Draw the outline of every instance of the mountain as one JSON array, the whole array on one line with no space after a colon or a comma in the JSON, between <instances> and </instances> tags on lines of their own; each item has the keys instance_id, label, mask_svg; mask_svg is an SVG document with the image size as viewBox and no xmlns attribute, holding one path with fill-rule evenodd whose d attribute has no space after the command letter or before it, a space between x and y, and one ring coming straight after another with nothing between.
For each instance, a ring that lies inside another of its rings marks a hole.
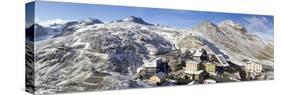
<instances>
[{"instance_id":1,"label":"mountain","mask_svg":"<svg viewBox=\"0 0 281 95\"><path fill-rule=\"evenodd\" d=\"M226 57L228 57L231 59L235 60L237 64L241 64L242 65L241 61L244 60L249 60L261 61L259 60L254 60L256 59L269 60L273 60L273 43L267 41L262 39L255 35L249 32L243 27L241 25L230 20L226 20L218 24L218 26L210 22L206 22L201 24L194 28L193 27L193 31L196 31L201 33L201 35L205 36L203 37L206 41L205 43L213 44L213 45L222 50L218 51L217 51L222 53L225 55L230 55Z\"/></svg>"},{"instance_id":2,"label":"mountain","mask_svg":"<svg viewBox=\"0 0 281 95\"><path fill-rule=\"evenodd\" d=\"M86 19L78 22L83 25L88 25L101 24L103 23L101 20L93 18L90 18Z\"/></svg>"},{"instance_id":3,"label":"mountain","mask_svg":"<svg viewBox=\"0 0 281 95\"><path fill-rule=\"evenodd\" d=\"M186 29L181 29L171 28L163 26L150 24L138 17L130 16L131 17L107 23L104 23L96 19L92 19L68 22L63 26L61 34L55 37L35 42L35 68L36 78L35 86L38 87L36 93L71 91L81 91L104 90L129 88L148 87L154 86L143 82L144 81L133 80L133 77L136 72L137 68L141 67L143 63L152 58L158 57L162 55L170 52L175 49L181 49L183 53L187 50L197 48L205 48L216 54L222 54L236 64L243 65L243 59L265 62L267 64L273 64L273 42L266 41L250 33L242 26L230 20L225 20L217 25L211 22L204 22L190 30ZM40 31L44 32L44 28Z\"/></svg>"},{"instance_id":4,"label":"mountain","mask_svg":"<svg viewBox=\"0 0 281 95\"><path fill-rule=\"evenodd\" d=\"M130 16L124 19L118 20L116 21L118 22L130 22L142 24L148 25L152 25L152 24L145 22L142 18L133 16Z\"/></svg>"},{"instance_id":5,"label":"mountain","mask_svg":"<svg viewBox=\"0 0 281 95\"><path fill-rule=\"evenodd\" d=\"M86 19L78 21L74 21L68 22L64 25L62 29L62 33L59 35L56 36L61 36L70 35L75 32L79 30L77 29L83 29L89 27L97 27L94 25L99 24L103 24L103 22L98 19L97 19L90 18Z\"/></svg>"},{"instance_id":6,"label":"mountain","mask_svg":"<svg viewBox=\"0 0 281 95\"><path fill-rule=\"evenodd\" d=\"M33 25L27 28L26 29L26 36L27 40L31 41L35 40L36 41L43 40L54 37L54 35L56 35L60 33L60 31L59 30L48 27L45 27L38 24L33 24Z\"/></svg>"},{"instance_id":7,"label":"mountain","mask_svg":"<svg viewBox=\"0 0 281 95\"><path fill-rule=\"evenodd\" d=\"M37 61L35 64L36 76L40 76L36 80L36 86L44 86L48 87L54 85L63 87L76 83L81 83L84 85L93 87L98 89L117 89L133 87L141 87L144 85L138 84L131 80L131 76L136 73L136 69L142 65L144 60L148 60L150 56L169 52L172 48L172 44L158 33L160 28L145 24L142 24L130 21L123 21L121 22L116 22L104 24L96 27L91 27L91 25L87 25L83 26L77 22L68 22L64 28L75 27L74 32L67 35L62 35L55 38L40 41L36 42L35 51ZM96 77L93 76L102 76L96 79L100 80L93 82L91 81L86 81ZM164 32L172 32L168 30L160 29ZM71 89L67 87L62 89L64 90ZM39 89L38 92L45 89Z\"/></svg>"},{"instance_id":8,"label":"mountain","mask_svg":"<svg viewBox=\"0 0 281 95\"><path fill-rule=\"evenodd\" d=\"M35 24L25 30L30 31L32 29L34 29L34 34L36 39L34 40L38 41L47 39L61 36L68 35L72 34L72 33L77 31L79 29L86 28L84 27L90 26L95 27L91 25L100 24L104 23L103 22L97 19L89 18L87 19L86 19L78 21L74 21L68 22L64 24L56 24L58 23L51 24L47 26L43 26L38 24ZM30 32L26 33L29 35L33 32Z\"/></svg>"},{"instance_id":9,"label":"mountain","mask_svg":"<svg viewBox=\"0 0 281 95\"><path fill-rule=\"evenodd\" d=\"M27 41L32 41L33 43L34 39L34 24L28 27L26 27L25 32L25 37Z\"/></svg>"},{"instance_id":10,"label":"mountain","mask_svg":"<svg viewBox=\"0 0 281 95\"><path fill-rule=\"evenodd\" d=\"M26 30L26 39L29 41L35 41L33 40L37 41L42 40L49 38L50 38L57 33L57 34L60 32L55 29L53 29L48 27L44 27L38 24L34 24L32 25L24 30Z\"/></svg>"}]
</instances>

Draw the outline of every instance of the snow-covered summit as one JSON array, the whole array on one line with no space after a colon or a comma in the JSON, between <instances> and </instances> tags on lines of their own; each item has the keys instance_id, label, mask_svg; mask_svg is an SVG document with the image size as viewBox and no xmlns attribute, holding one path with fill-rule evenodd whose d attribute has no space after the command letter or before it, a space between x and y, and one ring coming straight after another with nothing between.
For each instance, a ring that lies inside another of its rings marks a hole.
<instances>
[{"instance_id":1,"label":"snow-covered summit","mask_svg":"<svg viewBox=\"0 0 281 95\"><path fill-rule=\"evenodd\" d=\"M221 28L232 28L239 31L240 33L244 34L248 33L247 32L246 28L241 25L241 24L233 22L235 21L229 20L225 20L221 22L217 25Z\"/></svg>"},{"instance_id":2,"label":"snow-covered summit","mask_svg":"<svg viewBox=\"0 0 281 95\"><path fill-rule=\"evenodd\" d=\"M93 18L89 18L87 19L86 19L78 21L78 23L79 23L83 25L88 25L101 24L103 23L101 20Z\"/></svg>"},{"instance_id":3,"label":"snow-covered summit","mask_svg":"<svg viewBox=\"0 0 281 95\"><path fill-rule=\"evenodd\" d=\"M132 22L142 24L150 25L152 24L148 23L141 18L139 17L133 16L129 16L129 17L119 20L116 21L119 22Z\"/></svg>"}]
</instances>

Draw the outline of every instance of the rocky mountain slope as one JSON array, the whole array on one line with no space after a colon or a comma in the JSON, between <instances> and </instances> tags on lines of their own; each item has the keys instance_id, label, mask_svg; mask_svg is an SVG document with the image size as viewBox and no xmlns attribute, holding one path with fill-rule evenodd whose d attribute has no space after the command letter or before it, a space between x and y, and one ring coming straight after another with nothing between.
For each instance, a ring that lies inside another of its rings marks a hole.
<instances>
[{"instance_id":1,"label":"rocky mountain slope","mask_svg":"<svg viewBox=\"0 0 281 95\"><path fill-rule=\"evenodd\" d=\"M223 53L230 56L225 56L228 58L232 59L236 63L242 65L244 64L240 62L243 60L253 60L257 61L264 60L268 60L272 61L273 59L273 43L270 41L264 40L255 35L250 32L249 32L242 26L241 25L230 20L226 20L216 25L210 22L206 22L194 28L193 27L193 31L200 32L204 37L207 42L204 43L208 44L206 43L212 44L218 48L220 48L222 54ZM215 52L219 52L220 51L212 50Z\"/></svg>"}]
</instances>

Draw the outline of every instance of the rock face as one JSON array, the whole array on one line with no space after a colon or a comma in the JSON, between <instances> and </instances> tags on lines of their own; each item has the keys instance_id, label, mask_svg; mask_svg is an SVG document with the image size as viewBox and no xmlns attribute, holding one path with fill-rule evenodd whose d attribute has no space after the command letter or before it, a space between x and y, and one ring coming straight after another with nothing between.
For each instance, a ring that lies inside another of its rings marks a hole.
<instances>
[{"instance_id":1,"label":"rock face","mask_svg":"<svg viewBox=\"0 0 281 95\"><path fill-rule=\"evenodd\" d=\"M222 53L221 52L239 62L243 59L247 58L259 60L273 60L273 43L268 41L263 40L249 33L240 25L228 20L221 23L218 26L210 22L205 22L191 30L169 28L162 26L150 24L138 17L131 16L127 18L108 23L104 23L97 19L89 19L69 22L62 26L60 32L54 36L40 40L35 42L35 73L37 77L35 79L36 93L46 93L72 91L85 91L118 89L144 87L149 87L152 86L132 79L132 77L145 60L170 52L174 48L186 49L206 47L216 52ZM39 30L38 31L44 33L45 29Z\"/></svg>"}]
</instances>

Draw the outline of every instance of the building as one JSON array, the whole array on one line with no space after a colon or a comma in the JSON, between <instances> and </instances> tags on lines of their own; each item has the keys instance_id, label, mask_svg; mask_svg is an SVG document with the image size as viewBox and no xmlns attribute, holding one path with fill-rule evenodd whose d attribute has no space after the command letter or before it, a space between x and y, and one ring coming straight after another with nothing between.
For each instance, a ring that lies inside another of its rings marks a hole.
<instances>
[{"instance_id":1,"label":"building","mask_svg":"<svg viewBox=\"0 0 281 95\"><path fill-rule=\"evenodd\" d=\"M218 61L215 54L208 54L209 58L209 61L215 63L213 62L218 62Z\"/></svg>"},{"instance_id":2,"label":"building","mask_svg":"<svg viewBox=\"0 0 281 95\"><path fill-rule=\"evenodd\" d=\"M189 60L189 61L186 62L186 65L185 70L188 71L199 71L201 68L201 66L199 62Z\"/></svg>"},{"instance_id":3,"label":"building","mask_svg":"<svg viewBox=\"0 0 281 95\"><path fill-rule=\"evenodd\" d=\"M222 67L216 67L216 81L221 81L224 76L224 71Z\"/></svg>"},{"instance_id":4,"label":"building","mask_svg":"<svg viewBox=\"0 0 281 95\"><path fill-rule=\"evenodd\" d=\"M148 77L147 78L156 74L157 72L157 63L158 65L161 60L161 58L159 57L156 58L153 58L145 62L143 66L143 72L144 70L143 74L144 72L144 77Z\"/></svg>"},{"instance_id":5,"label":"building","mask_svg":"<svg viewBox=\"0 0 281 95\"><path fill-rule=\"evenodd\" d=\"M144 68L144 70L140 73L143 73L144 77L147 78L156 74L157 70L156 67L148 67Z\"/></svg>"},{"instance_id":6,"label":"building","mask_svg":"<svg viewBox=\"0 0 281 95\"><path fill-rule=\"evenodd\" d=\"M159 57L154 57L156 58L153 58L149 60L144 62L143 66L137 69L137 73L138 73L141 79L148 79L152 76L157 75L158 72L161 72L167 74L170 70L170 66L168 64L168 59Z\"/></svg>"},{"instance_id":7,"label":"building","mask_svg":"<svg viewBox=\"0 0 281 95\"><path fill-rule=\"evenodd\" d=\"M206 50L204 49L196 49L198 50L194 50L193 53L192 58L193 60L201 62L202 61L206 61L204 62L209 61L209 57Z\"/></svg>"},{"instance_id":8,"label":"building","mask_svg":"<svg viewBox=\"0 0 281 95\"><path fill-rule=\"evenodd\" d=\"M259 64L251 62L252 63L247 63L245 66L246 71L252 73L261 73L262 72L262 68L263 68L261 64Z\"/></svg>"},{"instance_id":9,"label":"building","mask_svg":"<svg viewBox=\"0 0 281 95\"><path fill-rule=\"evenodd\" d=\"M203 80L206 75L207 77L207 72L203 70L195 71L189 71L185 70L186 75L190 78L188 79L202 81Z\"/></svg>"},{"instance_id":10,"label":"building","mask_svg":"<svg viewBox=\"0 0 281 95\"><path fill-rule=\"evenodd\" d=\"M201 58L202 52L202 51L198 49L199 50L196 50L193 52L192 59L196 61L201 61L200 56Z\"/></svg>"},{"instance_id":11,"label":"building","mask_svg":"<svg viewBox=\"0 0 281 95\"><path fill-rule=\"evenodd\" d=\"M159 58L155 58L150 60L149 60L144 63L144 69L143 67L144 75L144 76L149 77L155 75L157 71L157 60L159 60Z\"/></svg>"},{"instance_id":12,"label":"building","mask_svg":"<svg viewBox=\"0 0 281 95\"><path fill-rule=\"evenodd\" d=\"M165 81L166 74L162 72L158 72L157 74L150 77L150 81L154 83L159 84L163 82L164 81Z\"/></svg>"},{"instance_id":13,"label":"building","mask_svg":"<svg viewBox=\"0 0 281 95\"><path fill-rule=\"evenodd\" d=\"M200 57L200 60L204 62L205 62L209 61L209 57L206 50L204 49L201 50L202 53Z\"/></svg>"},{"instance_id":14,"label":"building","mask_svg":"<svg viewBox=\"0 0 281 95\"><path fill-rule=\"evenodd\" d=\"M202 64L196 61L194 61L190 60L186 62L186 64L185 71L184 71L189 78L189 79L194 80L203 80L203 79L207 74L202 68Z\"/></svg>"},{"instance_id":15,"label":"building","mask_svg":"<svg viewBox=\"0 0 281 95\"><path fill-rule=\"evenodd\" d=\"M247 79L252 80L252 79L256 79L256 76L260 74L262 71L263 66L260 64L252 62L250 62L246 64L245 67L247 74Z\"/></svg>"},{"instance_id":16,"label":"building","mask_svg":"<svg viewBox=\"0 0 281 95\"><path fill-rule=\"evenodd\" d=\"M216 72L216 64L208 62L206 63L204 63L203 66L205 71L211 74L215 74Z\"/></svg>"},{"instance_id":17,"label":"building","mask_svg":"<svg viewBox=\"0 0 281 95\"><path fill-rule=\"evenodd\" d=\"M157 61L157 72L162 72L166 74L168 73L170 68L168 64L168 59L166 58L161 58L161 60Z\"/></svg>"}]
</instances>

